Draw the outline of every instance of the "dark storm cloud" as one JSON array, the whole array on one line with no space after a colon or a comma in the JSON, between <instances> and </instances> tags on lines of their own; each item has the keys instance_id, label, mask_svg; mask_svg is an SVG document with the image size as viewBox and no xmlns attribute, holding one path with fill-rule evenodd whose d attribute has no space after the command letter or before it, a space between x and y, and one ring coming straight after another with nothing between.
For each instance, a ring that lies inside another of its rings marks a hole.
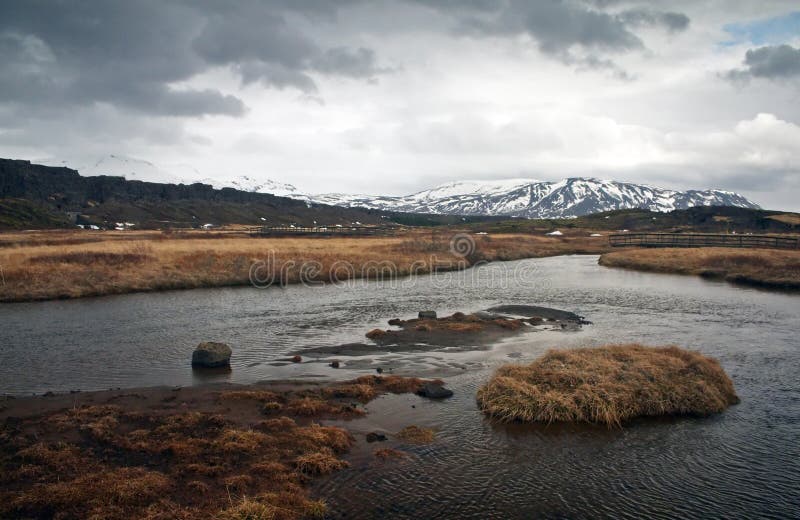
<instances>
[{"instance_id":1,"label":"dark storm cloud","mask_svg":"<svg viewBox=\"0 0 800 520\"><path fill-rule=\"evenodd\" d=\"M289 23L286 17L275 14L274 6L264 3L248 4L235 13L213 14L193 44L194 50L208 62L217 65L231 65L239 72L245 84L257 81L280 88L295 87L307 93L316 92L317 88L310 74L314 73L368 79L389 70L378 67L375 52L365 48L352 49L341 46L324 49ZM304 14L313 6L309 3L297 5L295 9L303 7ZM319 14L329 14L328 10L322 10Z\"/></svg>"},{"instance_id":2,"label":"dark storm cloud","mask_svg":"<svg viewBox=\"0 0 800 520\"><path fill-rule=\"evenodd\" d=\"M656 11L649 9L633 9L622 12L619 16L626 24L635 25L644 25L659 26L664 28L671 32L679 32L687 29L690 23L689 17L682 13Z\"/></svg>"},{"instance_id":3,"label":"dark storm cloud","mask_svg":"<svg viewBox=\"0 0 800 520\"><path fill-rule=\"evenodd\" d=\"M609 59L598 56L598 52L623 52L645 48L642 41L632 30L640 25L650 25L664 28L671 32L687 29L690 19L682 13L661 11L642 8L616 13L605 10L612 2L589 3L565 0L546 0L534 2L525 0L509 0L505 2L468 2L471 9L465 10L454 2L437 2L425 0L415 1L447 12L459 19L459 31L470 36L513 36L526 34L533 38L542 52L569 64L573 64L583 68L607 68L620 78L628 78L627 74ZM573 49L576 45L589 52L588 57L581 58L574 55Z\"/></svg>"},{"instance_id":4,"label":"dark storm cloud","mask_svg":"<svg viewBox=\"0 0 800 520\"><path fill-rule=\"evenodd\" d=\"M775 46L766 46L748 50L745 55L744 68L732 70L727 73L727 77L733 80L747 80L751 78L784 79L795 77L800 77L800 49L784 44Z\"/></svg>"},{"instance_id":5,"label":"dark storm cloud","mask_svg":"<svg viewBox=\"0 0 800 520\"><path fill-rule=\"evenodd\" d=\"M466 20L465 26L478 32L494 35L512 35L526 33L535 38L543 52L553 54L565 52L573 45L610 50L628 50L642 47L642 41L629 30L621 19L607 13L589 8L580 4L556 0L548 0L541 2L532 2L513 0L497 16L490 18L474 18Z\"/></svg>"},{"instance_id":6,"label":"dark storm cloud","mask_svg":"<svg viewBox=\"0 0 800 520\"><path fill-rule=\"evenodd\" d=\"M150 114L176 116L198 116L208 114L238 116L244 113L244 103L236 97L212 88L200 89L174 87L215 66L229 67L240 74L244 82L260 81L266 85L282 88L291 87L307 92L317 91L312 74L367 78L383 73L372 50L339 46L325 48L288 21L290 17L332 20L340 2L272 0L267 2L244 2L229 6L211 2L204 6L197 2L141 0L133 2L108 2L97 0L60 2L10 0L0 5L0 101L21 106L48 105L63 107L102 103Z\"/></svg>"}]
</instances>

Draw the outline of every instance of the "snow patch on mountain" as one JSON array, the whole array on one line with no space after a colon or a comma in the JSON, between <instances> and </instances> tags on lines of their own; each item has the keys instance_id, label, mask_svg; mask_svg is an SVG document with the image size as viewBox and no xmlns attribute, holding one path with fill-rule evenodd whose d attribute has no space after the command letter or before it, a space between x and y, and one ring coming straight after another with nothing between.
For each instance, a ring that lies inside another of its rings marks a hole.
<instances>
[{"instance_id":1,"label":"snow patch on mountain","mask_svg":"<svg viewBox=\"0 0 800 520\"><path fill-rule=\"evenodd\" d=\"M448 183L407 196L396 197L357 195L327 194L308 197L315 202L350 207L361 207L390 211L443 214L480 215L503 215L536 218L556 218L573 217L610 210L639 208L663 212L697 206L734 206L752 208L759 207L737 193L718 190L697 190L679 191L638 184L592 178L569 178L555 182L541 181L529 179L514 179L503 181L469 181Z\"/></svg>"},{"instance_id":2,"label":"snow patch on mountain","mask_svg":"<svg viewBox=\"0 0 800 520\"><path fill-rule=\"evenodd\" d=\"M178 183L182 182L181 172L188 175L197 175L196 171L189 171L177 172L178 169L186 169L190 167L163 169L150 162L120 155L111 154L100 158L92 163L77 169L83 176L94 176L103 175L124 177L128 180L135 180L148 182L171 183Z\"/></svg>"},{"instance_id":3,"label":"snow patch on mountain","mask_svg":"<svg viewBox=\"0 0 800 520\"><path fill-rule=\"evenodd\" d=\"M227 187L243 191L262 193L269 193L278 196L297 198L303 198L303 194L298 191L296 187L290 184L282 183L268 179L262 179L245 175L228 178L206 178L196 181L211 185L215 188L219 189Z\"/></svg>"},{"instance_id":4,"label":"snow patch on mountain","mask_svg":"<svg viewBox=\"0 0 800 520\"><path fill-rule=\"evenodd\" d=\"M275 194L273 195L300 198L305 198L293 185L248 175L244 175L225 177L204 177L195 167L185 164L156 165L148 161L116 154L109 154L83 166L69 165L65 162L57 163L52 161L42 160L42 164L73 167L83 176L98 176L102 175L123 177L128 180L135 180L159 183L184 184L202 183L210 185L217 189L228 187L243 191Z\"/></svg>"}]
</instances>

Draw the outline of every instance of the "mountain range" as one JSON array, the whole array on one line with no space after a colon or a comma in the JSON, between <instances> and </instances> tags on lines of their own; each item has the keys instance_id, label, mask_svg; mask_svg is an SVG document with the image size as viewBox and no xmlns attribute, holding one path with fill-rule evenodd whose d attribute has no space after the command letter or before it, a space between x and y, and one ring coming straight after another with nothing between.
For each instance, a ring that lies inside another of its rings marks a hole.
<instances>
[{"instance_id":1,"label":"mountain range","mask_svg":"<svg viewBox=\"0 0 800 520\"><path fill-rule=\"evenodd\" d=\"M576 217L605 211L636 208L662 212L699 206L728 206L757 209L758 205L737 193L713 189L679 191L641 184L593 178L573 177L558 181L542 181L530 179L514 179L495 181L455 181L405 196L336 194L304 194L292 185L250 175L204 178L195 170L179 165L167 168L160 168L148 162L116 155L111 155L80 171L85 175L119 175L128 179L190 184L196 182L208 183L216 188L230 187L243 191L272 194L313 203L350 208L364 208L383 211L448 215L470 215L509 216L531 218L559 218Z\"/></svg>"},{"instance_id":2,"label":"mountain range","mask_svg":"<svg viewBox=\"0 0 800 520\"><path fill-rule=\"evenodd\" d=\"M731 206L758 209L758 206L739 194L718 190L694 190L680 191L618 181L576 177L554 182L520 179L501 181L473 181L453 182L407 196L395 197L334 194L311 196L310 201L332 205L417 213L476 215L501 215L532 218L555 218L576 217L611 210L639 208L662 212L698 206Z\"/></svg>"}]
</instances>

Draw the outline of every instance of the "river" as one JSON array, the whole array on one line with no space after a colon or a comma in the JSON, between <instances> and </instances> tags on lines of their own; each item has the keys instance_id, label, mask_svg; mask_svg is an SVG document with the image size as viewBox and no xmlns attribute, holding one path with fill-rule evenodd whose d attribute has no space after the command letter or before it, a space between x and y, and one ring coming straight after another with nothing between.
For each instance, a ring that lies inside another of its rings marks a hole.
<instances>
[{"instance_id":1,"label":"river","mask_svg":"<svg viewBox=\"0 0 800 520\"><path fill-rule=\"evenodd\" d=\"M412 423L437 428L439 440L428 446L409 448L413 460L393 465L371 463L364 448L351 455L354 465L313 488L327 500L335 516L376 518L497 517L742 517L800 517L800 296L770 292L691 277L636 272L598 267L596 256L566 256L492 264L458 273L444 273L388 282L356 282L344 287L233 288L137 294L79 300L0 305L0 393L19 394L159 385L185 385L221 380L244 383L270 379L305 378L346 378L383 368L394 373L444 377L456 396L440 403L411 396L390 396L370 403L371 415L353 423L359 429L400 427ZM503 426L484 419L475 406L474 392L500 363L530 361L547 349L627 342L688 347L718 358L734 382L742 403L711 418L637 421L623 429ZM341 370L327 367L329 359L304 356L306 363L288 363L287 355L309 348L364 340L364 333L394 317L408 318L425 309L468 312L508 303L541 305L577 312L594 323L576 332L531 332L486 348L442 349L344 358ZM194 372L187 366L195 343L208 340L226 341L234 348L231 373L209 376Z\"/></svg>"}]
</instances>

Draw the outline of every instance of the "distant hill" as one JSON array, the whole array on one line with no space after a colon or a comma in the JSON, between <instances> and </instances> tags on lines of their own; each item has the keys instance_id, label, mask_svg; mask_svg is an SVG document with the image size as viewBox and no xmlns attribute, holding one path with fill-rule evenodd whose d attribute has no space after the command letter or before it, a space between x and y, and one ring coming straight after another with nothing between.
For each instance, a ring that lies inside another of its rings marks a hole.
<instances>
[{"instance_id":1,"label":"distant hill","mask_svg":"<svg viewBox=\"0 0 800 520\"><path fill-rule=\"evenodd\" d=\"M386 223L382 212L336 207L267 194L242 191L231 188L216 189L207 184L169 184L128 180L114 176L81 176L78 171L69 168L38 165L22 160L0 159L0 228L11 229L72 226L76 224L96 225L102 228L114 227L117 223L131 222L141 228L188 227L206 224L285 224L312 225L315 221L322 225L349 224L356 222L367 224Z\"/></svg>"}]
</instances>

